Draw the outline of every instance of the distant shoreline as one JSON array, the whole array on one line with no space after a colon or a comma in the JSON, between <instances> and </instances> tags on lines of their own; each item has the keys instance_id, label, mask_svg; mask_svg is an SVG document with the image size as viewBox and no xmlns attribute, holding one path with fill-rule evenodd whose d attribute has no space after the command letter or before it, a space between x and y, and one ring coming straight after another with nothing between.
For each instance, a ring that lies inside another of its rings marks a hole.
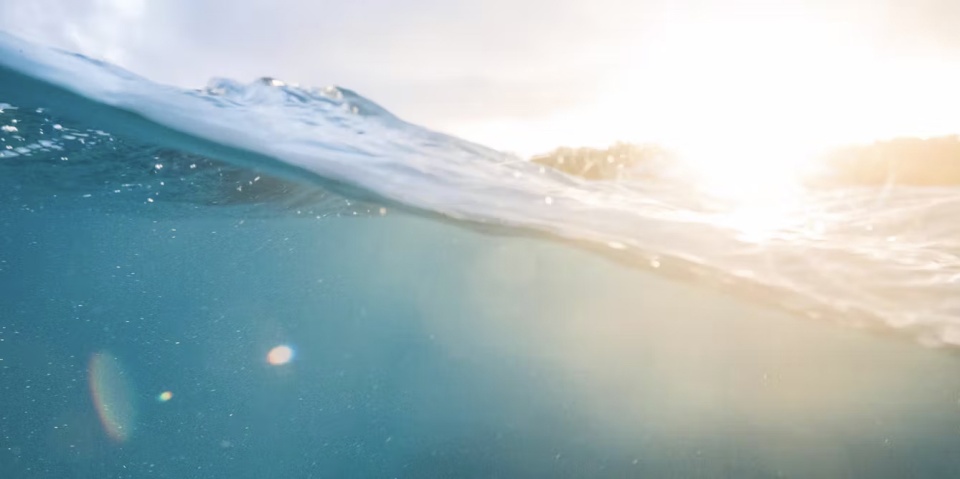
<instances>
[{"instance_id":1,"label":"distant shoreline","mask_svg":"<svg viewBox=\"0 0 960 479\"><path fill-rule=\"evenodd\" d=\"M824 155L810 159L817 173L803 181L813 187L871 186L878 185L941 186L960 185L960 135L951 135L931 138L902 137L870 144L849 146L834 149ZM680 163L680 157L669 149L653 144L618 143L606 148L577 148L563 147L544 154L533 156L530 161L591 180L641 179L659 180L670 170L669 165Z\"/></svg>"}]
</instances>

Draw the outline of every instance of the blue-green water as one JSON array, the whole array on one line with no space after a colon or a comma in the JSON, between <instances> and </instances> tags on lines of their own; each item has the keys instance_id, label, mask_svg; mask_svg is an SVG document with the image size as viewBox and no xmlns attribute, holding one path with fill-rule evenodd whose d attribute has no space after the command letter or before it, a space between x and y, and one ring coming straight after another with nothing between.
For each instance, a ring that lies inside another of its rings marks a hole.
<instances>
[{"instance_id":1,"label":"blue-green water","mask_svg":"<svg viewBox=\"0 0 960 479\"><path fill-rule=\"evenodd\" d=\"M39 212L3 204L0 288L2 381L0 466L7 477L844 477L949 477L960 472L960 363L955 355L744 305L732 299L663 280L571 248L539 240L494 236L403 214L323 219L277 218L245 220L208 210L160 218L138 207L120 213L78 209L63 199L47 201ZM127 441L113 441L103 432L89 394L87 363L92 353L106 350L121 362L130 381L138 419ZM286 343L296 348L295 360L274 368L263 360L272 346ZM175 394L168 403L154 398L165 389Z\"/></svg>"},{"instance_id":2,"label":"blue-green water","mask_svg":"<svg viewBox=\"0 0 960 479\"><path fill-rule=\"evenodd\" d=\"M356 168L393 169L384 181L411 188L412 206L391 195L278 168L264 161L240 161L234 150L174 141L165 129L28 81L0 69L1 103L0 212L0 478L338 478L911 477L960 477L960 358L954 350L922 348L908 335L837 326L835 317L794 315L758 304L758 294L723 294L706 282L659 274L621 257L598 254L594 243L562 241L540 228L511 228L512 221L462 221L456 212L471 210L475 198L431 185L381 158ZM266 355L276 345L288 345L296 352L290 364L270 365ZM530 213L511 197L486 194L492 209L514 205L516 217ZM442 216L422 208L419 199L440 197L453 206ZM554 210L575 200L575 195L548 204ZM609 210L597 209L597 218L616 219ZM536 227L548 217L528 217Z\"/></svg>"}]
</instances>

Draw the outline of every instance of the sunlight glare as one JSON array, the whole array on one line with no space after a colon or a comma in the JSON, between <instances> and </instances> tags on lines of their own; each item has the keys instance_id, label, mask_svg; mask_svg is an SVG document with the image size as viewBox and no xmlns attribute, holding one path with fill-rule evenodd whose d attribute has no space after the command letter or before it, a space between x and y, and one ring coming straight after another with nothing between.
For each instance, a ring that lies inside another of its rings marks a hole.
<instances>
[{"instance_id":1,"label":"sunlight glare","mask_svg":"<svg viewBox=\"0 0 960 479\"><path fill-rule=\"evenodd\" d=\"M497 143L524 154L542 153L560 145L603 148L620 141L657 144L678 153L694 187L712 198L724 199L728 213L725 219L755 233L750 237L769 237L788 220L783 212L801 207L803 179L816 171L816 159L834 148L906 136L923 137L954 134L960 126L960 97L954 93L960 81L960 65L933 54L896 50L883 45L868 23L851 22L841 14L790 2L773 5L750 4L750 16L735 8L703 5L696 16L683 9L665 9L652 25L606 46L611 59L589 100L538 119L493 119L463 126L458 132L475 139Z\"/></svg>"},{"instance_id":2,"label":"sunlight glare","mask_svg":"<svg viewBox=\"0 0 960 479\"><path fill-rule=\"evenodd\" d=\"M632 48L625 49L618 70L599 97L592 114L605 119L591 124L592 129L609 132L618 138L636 138L662 144L678 152L694 188L723 203L723 212L715 218L754 241L770 239L785 231L806 232L804 224L802 180L814 171L816 159L834 147L903 135L931 135L951 132L959 125L943 102L950 101L953 81L960 81L960 70L933 59L898 57L869 43L867 34L842 23L831 24L799 11L768 18L747 19L708 15L699 18L665 19L660 30L644 33Z\"/></svg>"}]
</instances>

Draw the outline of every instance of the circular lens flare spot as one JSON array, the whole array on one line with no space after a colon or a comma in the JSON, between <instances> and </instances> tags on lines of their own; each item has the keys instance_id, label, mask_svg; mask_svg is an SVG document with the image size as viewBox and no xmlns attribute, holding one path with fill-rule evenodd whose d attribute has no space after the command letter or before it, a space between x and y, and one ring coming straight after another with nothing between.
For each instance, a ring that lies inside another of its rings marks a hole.
<instances>
[{"instance_id":1,"label":"circular lens flare spot","mask_svg":"<svg viewBox=\"0 0 960 479\"><path fill-rule=\"evenodd\" d=\"M268 363L275 366L287 364L291 361L294 355L294 352L292 348L286 345L279 345L270 350L267 356Z\"/></svg>"},{"instance_id":2,"label":"circular lens flare spot","mask_svg":"<svg viewBox=\"0 0 960 479\"><path fill-rule=\"evenodd\" d=\"M159 402L166 402L172 399L173 395L174 394L170 391L165 391L161 393L160 393L157 398Z\"/></svg>"}]
</instances>

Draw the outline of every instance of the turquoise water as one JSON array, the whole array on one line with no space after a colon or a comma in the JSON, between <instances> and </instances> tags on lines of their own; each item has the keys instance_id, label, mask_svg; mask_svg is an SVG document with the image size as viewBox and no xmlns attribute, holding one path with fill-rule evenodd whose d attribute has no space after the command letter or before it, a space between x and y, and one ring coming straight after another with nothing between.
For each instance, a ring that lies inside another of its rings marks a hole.
<instances>
[{"instance_id":1,"label":"turquoise water","mask_svg":"<svg viewBox=\"0 0 960 479\"><path fill-rule=\"evenodd\" d=\"M124 211L80 210L66 199L44 201L43 210L3 207L2 301L3 441L0 466L14 477L652 477L947 477L960 472L960 380L957 356L777 313L649 275L584 252L541 240L494 236L403 214L316 220L293 218L243 219L211 209L159 217L140 206ZM125 368L137 414L133 433L121 443L103 433L89 395L86 368L90 354L108 350ZM276 344L290 344L296 351L294 362L277 368L265 364L265 353ZM168 403L154 398L165 389L175 394Z\"/></svg>"},{"instance_id":2,"label":"turquoise water","mask_svg":"<svg viewBox=\"0 0 960 479\"><path fill-rule=\"evenodd\" d=\"M617 219L614 209L579 209L576 180L543 176L532 184L567 193L530 210L517 207L526 196L501 196L503 184L479 189L465 174L389 162L390 156L335 139L323 144L337 166L319 165L336 174L318 176L201 136L187 137L101 102L70 94L9 68L0 72L1 136L6 153L0 162L0 478L524 477L960 477L960 359L952 349L922 347L913 335L842 327L843 317L789 313L763 289L740 292L664 271L672 256L657 250L664 267L649 268L647 254L607 245L610 230L578 228L584 242L559 228L564 206L573 218ZM428 154L430 141L455 149L467 159L513 164L488 149L428 134L420 144L348 117L402 159ZM270 365L266 355L280 344L296 353L288 364ZM114 96L123 108L157 110L161 105L123 95ZM717 232L700 238L675 238L677 247L728 241ZM366 189L357 170L385 180L389 188ZM949 332L950 322L918 325L920 332ZM679 231L651 221L661 235L702 231L706 226ZM916 303L895 303L904 311L917 312ZM85 76L67 86L82 90Z\"/></svg>"}]
</instances>

